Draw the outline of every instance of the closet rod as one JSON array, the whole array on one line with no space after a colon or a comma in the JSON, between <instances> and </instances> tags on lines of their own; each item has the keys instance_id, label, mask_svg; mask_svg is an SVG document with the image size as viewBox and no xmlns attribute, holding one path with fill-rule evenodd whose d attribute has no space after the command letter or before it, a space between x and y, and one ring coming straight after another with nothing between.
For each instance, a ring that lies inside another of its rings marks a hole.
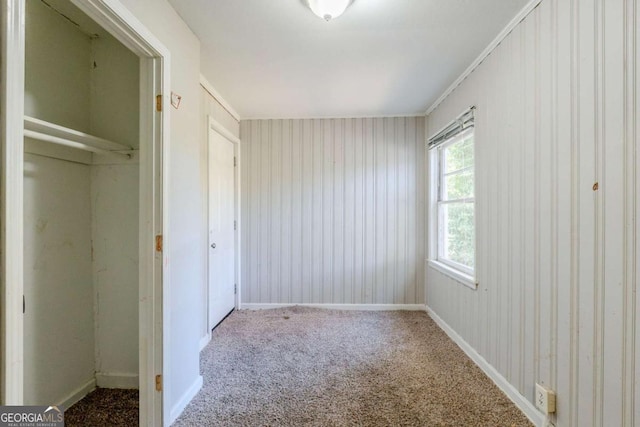
<instances>
[{"instance_id":1,"label":"closet rod","mask_svg":"<svg viewBox=\"0 0 640 427\"><path fill-rule=\"evenodd\" d=\"M101 154L111 155L131 159L131 154L106 150L90 146L89 145L46 134L39 132L26 129L24 131L24 136L30 138L57 144Z\"/></svg>"}]
</instances>

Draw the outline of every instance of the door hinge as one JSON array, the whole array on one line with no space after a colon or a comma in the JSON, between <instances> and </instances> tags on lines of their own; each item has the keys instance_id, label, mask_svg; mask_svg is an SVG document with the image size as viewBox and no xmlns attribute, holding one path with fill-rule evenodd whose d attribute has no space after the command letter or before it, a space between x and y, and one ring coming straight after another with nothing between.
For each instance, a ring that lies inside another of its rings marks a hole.
<instances>
[{"instance_id":1,"label":"door hinge","mask_svg":"<svg viewBox=\"0 0 640 427\"><path fill-rule=\"evenodd\" d=\"M234 295L237 294L237 284L234 284Z\"/></svg>"},{"instance_id":2,"label":"door hinge","mask_svg":"<svg viewBox=\"0 0 640 427\"><path fill-rule=\"evenodd\" d=\"M155 387L156 391L162 391L162 375L156 375L155 380Z\"/></svg>"},{"instance_id":3,"label":"door hinge","mask_svg":"<svg viewBox=\"0 0 640 427\"><path fill-rule=\"evenodd\" d=\"M23 315L26 311L26 302L24 294L23 297Z\"/></svg>"},{"instance_id":4,"label":"door hinge","mask_svg":"<svg viewBox=\"0 0 640 427\"><path fill-rule=\"evenodd\" d=\"M155 242L155 248L157 252L162 252L163 250L163 236L161 235L156 235Z\"/></svg>"},{"instance_id":5,"label":"door hinge","mask_svg":"<svg viewBox=\"0 0 640 427\"><path fill-rule=\"evenodd\" d=\"M237 230L237 222L238 221L234 220L234 230Z\"/></svg>"},{"instance_id":6,"label":"door hinge","mask_svg":"<svg viewBox=\"0 0 640 427\"><path fill-rule=\"evenodd\" d=\"M234 159L233 164L235 168L237 164L237 162L236 157L234 155Z\"/></svg>"},{"instance_id":7,"label":"door hinge","mask_svg":"<svg viewBox=\"0 0 640 427\"><path fill-rule=\"evenodd\" d=\"M160 95L156 95L156 110L157 112L161 112L162 110L162 95L158 94Z\"/></svg>"}]
</instances>

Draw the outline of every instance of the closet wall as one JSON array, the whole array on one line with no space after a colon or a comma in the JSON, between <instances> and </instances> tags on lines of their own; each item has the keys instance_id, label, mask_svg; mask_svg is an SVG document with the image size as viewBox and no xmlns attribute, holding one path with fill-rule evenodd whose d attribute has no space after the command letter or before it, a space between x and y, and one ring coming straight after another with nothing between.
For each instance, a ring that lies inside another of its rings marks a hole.
<instances>
[{"instance_id":1,"label":"closet wall","mask_svg":"<svg viewBox=\"0 0 640 427\"><path fill-rule=\"evenodd\" d=\"M94 376L93 289L92 284L90 194L90 167L77 163L67 162L25 153L24 200L24 246L25 254L24 291L26 306L24 321L24 340L25 404L59 403L75 390L87 384Z\"/></svg>"},{"instance_id":2,"label":"closet wall","mask_svg":"<svg viewBox=\"0 0 640 427\"><path fill-rule=\"evenodd\" d=\"M56 402L91 380L94 375L93 293L91 251L91 169L86 165L27 153L25 154L24 199L25 266L24 288L26 307L24 319L25 404L39 404L45 402ZM90 76L88 69L91 52L91 40L39 1L27 1L25 101L25 114L85 132L90 131ZM47 149L55 149L48 144L29 140L25 144L36 144ZM83 152L74 154L86 159L91 155Z\"/></svg>"},{"instance_id":3,"label":"closet wall","mask_svg":"<svg viewBox=\"0 0 640 427\"><path fill-rule=\"evenodd\" d=\"M131 161L120 161L114 157L94 154L91 170L92 204L93 277L95 301L96 379L99 387L138 387L138 333L139 247L138 243L139 223L139 170L137 154ZM99 38L92 40L91 77L91 133L134 148L139 149L139 58L108 34L101 34Z\"/></svg>"},{"instance_id":4,"label":"closet wall","mask_svg":"<svg viewBox=\"0 0 640 427\"><path fill-rule=\"evenodd\" d=\"M25 356L25 404L59 403L97 384L103 386L137 386L138 358L138 167L136 160L125 161L34 140L26 139L25 144ZM138 146L138 59L104 31L85 25L77 26L40 1L27 1L25 114L40 119L134 147ZM63 1L54 1L49 4L65 6Z\"/></svg>"}]
</instances>

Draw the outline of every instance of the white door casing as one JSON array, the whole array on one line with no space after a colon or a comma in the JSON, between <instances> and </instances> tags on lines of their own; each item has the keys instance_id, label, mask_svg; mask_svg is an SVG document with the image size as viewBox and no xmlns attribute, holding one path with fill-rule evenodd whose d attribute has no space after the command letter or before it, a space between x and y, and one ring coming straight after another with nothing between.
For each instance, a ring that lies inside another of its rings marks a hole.
<instances>
[{"instance_id":1,"label":"white door casing","mask_svg":"<svg viewBox=\"0 0 640 427\"><path fill-rule=\"evenodd\" d=\"M235 306L235 259L236 255L235 226L235 144L210 126L208 132L209 197L208 264L208 330L213 329Z\"/></svg>"},{"instance_id":2,"label":"white door casing","mask_svg":"<svg viewBox=\"0 0 640 427\"><path fill-rule=\"evenodd\" d=\"M23 398L23 272L23 139L25 36L25 4L18 0L2 0L1 9L1 25L2 33L0 37L2 56L1 62L0 101L0 244L0 312L2 316L0 320L0 336L2 340L0 348L0 360L2 364L0 371L0 405L21 405Z\"/></svg>"},{"instance_id":3,"label":"white door casing","mask_svg":"<svg viewBox=\"0 0 640 427\"><path fill-rule=\"evenodd\" d=\"M168 373L170 348L169 331L169 312L170 266L169 257L171 240L168 230L170 215L168 194L170 174L170 115L165 113L170 109L171 64L170 51L125 7L117 0L70 0L79 8L107 30L140 58L140 212L139 327L139 382L140 426L169 426L171 404L169 403L171 382ZM159 112L156 95L162 95ZM161 236L161 243L159 247L157 236Z\"/></svg>"},{"instance_id":4,"label":"white door casing","mask_svg":"<svg viewBox=\"0 0 640 427\"><path fill-rule=\"evenodd\" d=\"M169 281L168 242L167 229L169 210L167 194L169 174L169 120L161 111L168 111L169 97L163 97L160 112L156 108L156 95L170 92L170 54L166 47L136 18L117 0L70 0L79 8L141 58L140 107L140 240L141 244L140 255L139 323L140 367L140 425L151 426L168 425L168 381L160 381L161 387L156 387L156 375L162 374L165 380L169 349L167 300L162 295L168 295ZM23 237L22 220L23 168L24 34L25 28L23 0L0 0L2 15L2 84L8 89L2 98L1 112L2 132L2 165L12 165L12 168L0 167L2 232L0 253L12 255L11 263L6 256L0 274L2 294L0 309L4 316L1 323L2 337L0 360L2 367L2 388L0 403L18 405L23 402L22 293L22 247ZM158 248L155 242L158 235L164 236L162 247Z\"/></svg>"}]
</instances>

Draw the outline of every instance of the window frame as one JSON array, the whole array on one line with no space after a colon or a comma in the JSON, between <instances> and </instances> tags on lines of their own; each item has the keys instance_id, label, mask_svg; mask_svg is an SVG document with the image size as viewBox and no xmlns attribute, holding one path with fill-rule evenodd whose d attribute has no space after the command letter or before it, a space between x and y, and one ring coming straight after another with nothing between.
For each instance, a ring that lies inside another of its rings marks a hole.
<instances>
[{"instance_id":1,"label":"window frame","mask_svg":"<svg viewBox=\"0 0 640 427\"><path fill-rule=\"evenodd\" d=\"M474 127L472 126L443 142L429 151L432 158L431 163L433 170L430 177L436 182L431 184L432 192L432 220L430 246L430 258L428 262L429 266L447 275L473 289L478 288L475 280L476 268L475 264L477 244L476 209L476 152ZM443 213L446 204L472 203L474 210L474 268L444 257L443 253L444 247L444 222ZM461 142L470 137L473 137L474 153L472 165L449 174L445 173L444 160L446 148L456 143ZM450 175L462 173L468 169L473 169L473 196L454 199L444 200L443 194L445 177Z\"/></svg>"}]
</instances>

